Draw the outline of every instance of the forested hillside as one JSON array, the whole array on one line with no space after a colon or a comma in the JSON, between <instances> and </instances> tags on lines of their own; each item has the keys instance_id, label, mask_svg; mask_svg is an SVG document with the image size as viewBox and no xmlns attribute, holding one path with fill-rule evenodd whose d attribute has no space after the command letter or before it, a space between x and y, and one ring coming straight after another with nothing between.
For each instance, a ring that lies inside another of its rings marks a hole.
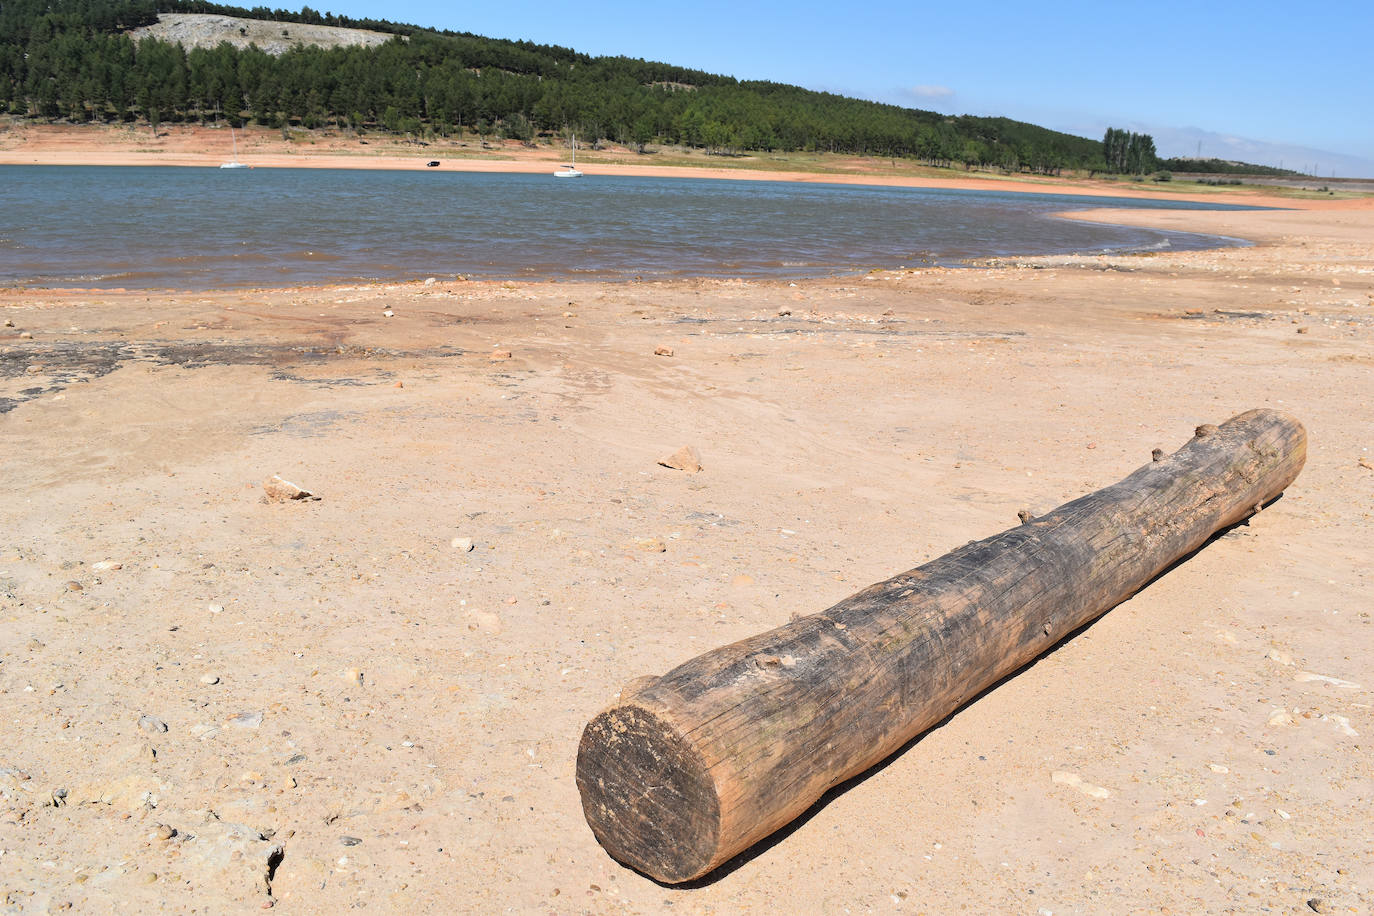
<instances>
[{"instance_id":1,"label":"forested hillside","mask_svg":"<svg viewBox=\"0 0 1374 916\"><path fill-rule=\"evenodd\" d=\"M859 100L768 82L747 82L667 64L620 57L592 57L563 48L318 13L305 6L299 13L258 7L248 10L189 0L6 0L0 6L0 108L20 117L111 122L254 121L267 125L333 126L424 135L449 135L463 130L524 140L572 130L587 143L603 138L627 145L677 144L719 152L805 150L916 158L936 165L962 164L1055 174L1065 168L1106 170L1102 143L1003 118L956 117ZM297 47L275 57L256 47L191 49L147 37L135 43L125 32L155 22L158 12L229 14L254 19L373 29L397 36L377 48Z\"/></svg>"}]
</instances>

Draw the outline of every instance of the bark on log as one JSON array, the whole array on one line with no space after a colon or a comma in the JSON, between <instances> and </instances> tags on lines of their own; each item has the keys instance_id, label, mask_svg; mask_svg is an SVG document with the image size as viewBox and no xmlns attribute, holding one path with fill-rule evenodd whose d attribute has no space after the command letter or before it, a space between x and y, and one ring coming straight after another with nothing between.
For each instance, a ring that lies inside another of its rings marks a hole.
<instances>
[{"instance_id":1,"label":"bark on log","mask_svg":"<svg viewBox=\"0 0 1374 916\"><path fill-rule=\"evenodd\" d=\"M1218 426L1204 425L1179 451L1148 463L1120 482L853 595L828 610L696 657L660 677L638 678L587 725L578 750L576 778L587 822L612 857L662 882L678 883L701 877L802 814L830 788L872 767L983 690L1128 597L1217 532L1250 516L1294 481L1305 460L1306 435L1299 421L1276 411L1255 409Z\"/></svg>"}]
</instances>

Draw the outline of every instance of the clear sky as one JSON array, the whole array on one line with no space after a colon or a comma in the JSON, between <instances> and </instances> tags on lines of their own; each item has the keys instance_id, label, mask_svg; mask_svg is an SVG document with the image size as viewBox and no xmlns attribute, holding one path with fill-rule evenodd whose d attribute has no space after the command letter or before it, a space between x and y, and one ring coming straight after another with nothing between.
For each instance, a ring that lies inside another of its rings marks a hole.
<instances>
[{"instance_id":1,"label":"clear sky","mask_svg":"<svg viewBox=\"0 0 1374 916\"><path fill-rule=\"evenodd\" d=\"M462 4L423 0L344 0L315 9L572 48L588 54L639 57L747 79L763 79L953 114L1001 115L1096 138L1110 125L1153 134L1162 155L1213 155L1337 175L1374 177L1374 0L1279 4L1270 0L1157 0L1151 3L1002 1L925 3L908 0L758 2L707 0L677 4L619 0L591 3L515 0Z\"/></svg>"}]
</instances>

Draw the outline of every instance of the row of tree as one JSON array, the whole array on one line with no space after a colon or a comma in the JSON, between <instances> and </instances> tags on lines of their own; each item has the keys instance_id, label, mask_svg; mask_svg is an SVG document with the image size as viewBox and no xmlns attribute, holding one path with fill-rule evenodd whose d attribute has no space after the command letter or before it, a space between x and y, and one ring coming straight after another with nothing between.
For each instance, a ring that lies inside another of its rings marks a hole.
<instances>
[{"instance_id":1,"label":"row of tree","mask_svg":"<svg viewBox=\"0 0 1374 916\"><path fill-rule=\"evenodd\" d=\"M571 129L587 141L605 139L627 144L670 143L720 152L827 151L919 159L930 163L1056 174L1065 169L1101 170L1118 167L1094 141L1003 118L952 117L768 82L749 82L666 64L621 57L590 57L569 49L318 13L305 6L299 13L260 7L247 10L194 0L132 0L5 0L0 5L0 109L24 117L86 121L254 120L265 125L339 126L411 133L494 132L524 140ZM371 28L397 37L375 48L296 48L276 57L254 47L193 49L148 38L134 43L126 31L155 21L159 10Z\"/></svg>"},{"instance_id":2,"label":"row of tree","mask_svg":"<svg viewBox=\"0 0 1374 916\"><path fill-rule=\"evenodd\" d=\"M1142 175L1156 170L1160 166L1153 138L1149 135L1109 127L1106 131L1102 145L1102 151L1107 171L1122 174Z\"/></svg>"}]
</instances>

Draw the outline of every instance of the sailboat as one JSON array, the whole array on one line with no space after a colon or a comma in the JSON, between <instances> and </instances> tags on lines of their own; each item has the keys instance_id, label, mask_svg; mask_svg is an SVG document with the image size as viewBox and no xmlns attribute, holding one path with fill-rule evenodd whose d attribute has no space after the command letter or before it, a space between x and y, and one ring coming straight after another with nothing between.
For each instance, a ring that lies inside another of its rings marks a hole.
<instances>
[{"instance_id":1,"label":"sailboat","mask_svg":"<svg viewBox=\"0 0 1374 916\"><path fill-rule=\"evenodd\" d=\"M240 163L237 158L237 151L236 136L231 125L231 140L233 143L233 158L228 162L222 163L219 167L222 169L235 169L250 168L246 164Z\"/></svg>"},{"instance_id":2,"label":"sailboat","mask_svg":"<svg viewBox=\"0 0 1374 916\"><path fill-rule=\"evenodd\" d=\"M563 178L572 178L583 177L584 173L576 168L575 157L576 146L575 135L571 135L570 142L572 162L563 169L555 171L553 176Z\"/></svg>"}]
</instances>

